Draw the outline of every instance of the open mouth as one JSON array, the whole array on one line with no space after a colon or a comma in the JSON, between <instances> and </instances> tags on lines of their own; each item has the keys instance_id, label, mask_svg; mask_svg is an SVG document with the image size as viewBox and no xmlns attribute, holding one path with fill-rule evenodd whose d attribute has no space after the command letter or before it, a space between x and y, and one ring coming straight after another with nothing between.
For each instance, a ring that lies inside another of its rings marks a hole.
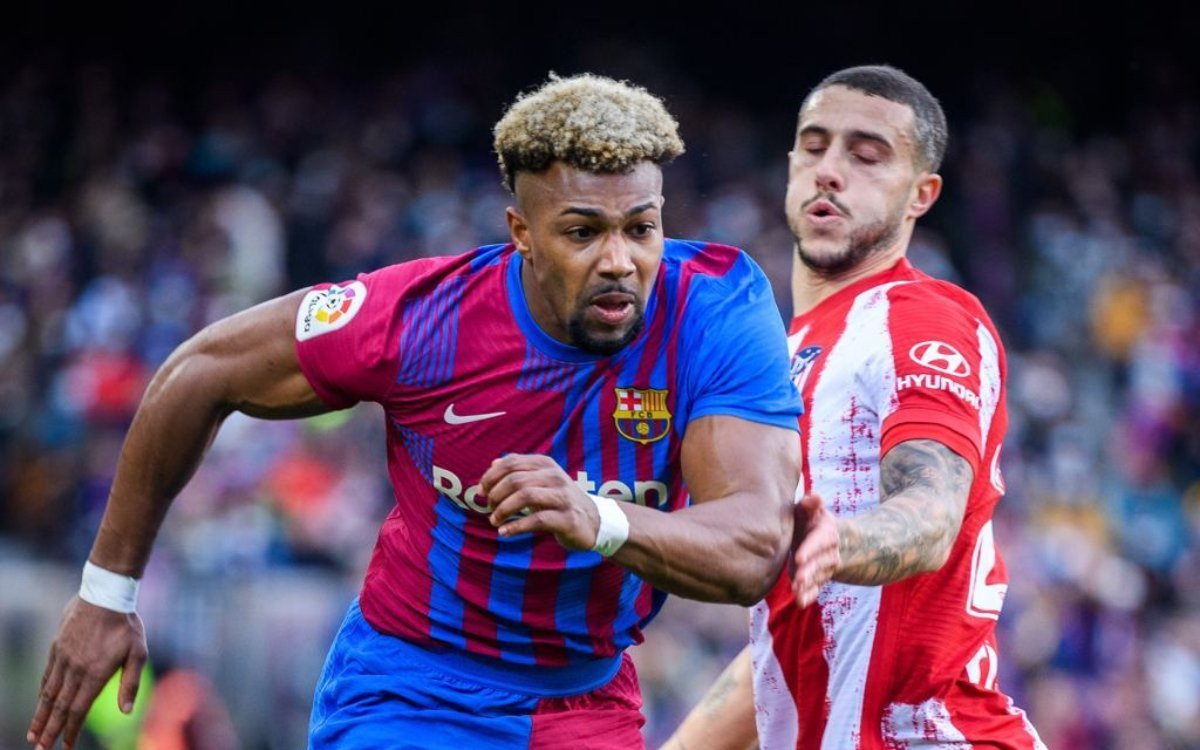
<instances>
[{"instance_id":1,"label":"open mouth","mask_svg":"<svg viewBox=\"0 0 1200 750\"><path fill-rule=\"evenodd\" d=\"M635 301L632 295L620 292L610 292L598 295L592 298L589 303L589 308L595 317L605 324L612 326L620 325L631 318L635 309Z\"/></svg>"},{"instance_id":2,"label":"open mouth","mask_svg":"<svg viewBox=\"0 0 1200 750\"><path fill-rule=\"evenodd\" d=\"M815 219L819 219L842 218L842 214L833 203L827 200L819 200L812 204L807 211L807 215Z\"/></svg>"},{"instance_id":3,"label":"open mouth","mask_svg":"<svg viewBox=\"0 0 1200 750\"><path fill-rule=\"evenodd\" d=\"M818 230L834 229L845 220L845 215L831 201L822 199L814 202L806 209L805 214L810 226Z\"/></svg>"}]
</instances>

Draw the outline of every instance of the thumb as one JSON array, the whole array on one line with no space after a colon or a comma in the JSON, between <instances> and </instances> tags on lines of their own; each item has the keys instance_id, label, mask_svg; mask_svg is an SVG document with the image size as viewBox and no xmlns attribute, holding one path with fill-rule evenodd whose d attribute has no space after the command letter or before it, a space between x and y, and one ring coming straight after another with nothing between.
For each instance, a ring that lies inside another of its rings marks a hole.
<instances>
[{"instance_id":1,"label":"thumb","mask_svg":"<svg viewBox=\"0 0 1200 750\"><path fill-rule=\"evenodd\" d=\"M122 712L128 714L132 712L134 704L139 688L143 668L146 662L146 654L143 649L135 647L130 650L122 669L118 697L119 707Z\"/></svg>"},{"instance_id":2,"label":"thumb","mask_svg":"<svg viewBox=\"0 0 1200 750\"><path fill-rule=\"evenodd\" d=\"M823 502L820 496L815 494L805 494L798 503L810 516L818 511L823 506Z\"/></svg>"}]
</instances>

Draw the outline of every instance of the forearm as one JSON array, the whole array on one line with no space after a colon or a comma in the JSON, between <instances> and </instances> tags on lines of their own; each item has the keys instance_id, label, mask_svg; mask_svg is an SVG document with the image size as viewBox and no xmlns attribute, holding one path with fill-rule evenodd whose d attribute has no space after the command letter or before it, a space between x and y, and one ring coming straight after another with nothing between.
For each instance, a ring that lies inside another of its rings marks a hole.
<instances>
[{"instance_id":1,"label":"forearm","mask_svg":"<svg viewBox=\"0 0 1200 750\"><path fill-rule=\"evenodd\" d=\"M705 416L690 422L682 447L681 462L684 479L692 494L692 507L668 513L629 504L624 505L631 532L625 544L613 558L662 590L702 601L732 602L748 606L763 598L784 566L793 527L792 505L798 479L799 443L793 431L726 416Z\"/></svg>"},{"instance_id":2,"label":"forearm","mask_svg":"<svg viewBox=\"0 0 1200 750\"><path fill-rule=\"evenodd\" d=\"M733 660L661 750L746 750L757 745L752 679L752 666L749 649L746 648Z\"/></svg>"},{"instance_id":3,"label":"forearm","mask_svg":"<svg viewBox=\"0 0 1200 750\"><path fill-rule=\"evenodd\" d=\"M670 513L631 504L622 504L630 525L629 538L613 557L614 561L632 570L656 588L692 599L750 605L762 598L777 578L785 562L792 528L790 501L775 499L769 505L760 498L740 494Z\"/></svg>"},{"instance_id":4,"label":"forearm","mask_svg":"<svg viewBox=\"0 0 1200 750\"><path fill-rule=\"evenodd\" d=\"M145 567L154 539L171 501L191 477L225 417L234 410L264 418L300 417L327 411L309 385L296 360L292 327L302 291L261 304L210 326L180 346L155 375L144 396L122 447L109 500L90 556L92 562L114 572L139 577Z\"/></svg>"},{"instance_id":5,"label":"forearm","mask_svg":"<svg viewBox=\"0 0 1200 750\"><path fill-rule=\"evenodd\" d=\"M121 450L107 505L89 558L101 567L133 577L140 577L148 559L152 544L171 501L192 475L230 407L220 399L218 378L210 371L213 364L189 342L176 352L155 375L139 407Z\"/></svg>"},{"instance_id":6,"label":"forearm","mask_svg":"<svg viewBox=\"0 0 1200 750\"><path fill-rule=\"evenodd\" d=\"M551 532L567 549L596 549L599 543L613 560L662 590L698 600L752 604L764 596L783 568L793 528L793 498L798 476L798 442L793 431L723 416L697 418L690 426L682 448L683 479L692 492L692 507L668 513L627 502L591 500L548 456L511 454L494 460L479 482L491 510L489 520L505 538L528 532Z\"/></svg>"},{"instance_id":7,"label":"forearm","mask_svg":"<svg viewBox=\"0 0 1200 750\"><path fill-rule=\"evenodd\" d=\"M902 496L897 496L868 512L855 517L838 519L839 551L842 562L832 579L845 583L860 585L879 585L893 582L920 573L938 570L944 563L954 540L948 519L922 514L927 508L921 502Z\"/></svg>"},{"instance_id":8,"label":"forearm","mask_svg":"<svg viewBox=\"0 0 1200 750\"><path fill-rule=\"evenodd\" d=\"M882 459L880 467L882 496L879 506L858 516L838 519L840 565L832 579L859 585L879 585L894 582L916 574L938 570L946 562L960 528L973 475L970 464L942 444L929 440L912 440L897 445Z\"/></svg>"}]
</instances>

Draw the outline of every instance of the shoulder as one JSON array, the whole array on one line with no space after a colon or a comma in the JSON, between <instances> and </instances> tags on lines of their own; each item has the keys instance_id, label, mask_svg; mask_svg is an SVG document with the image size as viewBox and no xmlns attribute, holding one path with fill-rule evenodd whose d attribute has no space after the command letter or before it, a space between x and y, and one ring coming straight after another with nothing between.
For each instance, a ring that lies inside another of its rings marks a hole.
<instances>
[{"instance_id":1,"label":"shoulder","mask_svg":"<svg viewBox=\"0 0 1200 750\"><path fill-rule=\"evenodd\" d=\"M366 285L373 291L377 290L393 299L422 295L438 287L448 280L487 276L499 272L505 258L511 254L512 245L493 245L480 247L457 255L427 257L403 262L358 275L358 280Z\"/></svg>"},{"instance_id":2,"label":"shoulder","mask_svg":"<svg viewBox=\"0 0 1200 750\"><path fill-rule=\"evenodd\" d=\"M926 277L906 281L902 281L888 285L885 291L891 317L896 321L914 324L955 321L976 323L985 322L991 327L991 321L984 307L975 295L953 283Z\"/></svg>"},{"instance_id":3,"label":"shoulder","mask_svg":"<svg viewBox=\"0 0 1200 750\"><path fill-rule=\"evenodd\" d=\"M889 305L885 324L895 356L928 366L930 361L963 357L976 363L983 362L1004 368L1004 348L998 331L977 297L964 289L948 282L928 278L896 285L887 290Z\"/></svg>"},{"instance_id":4,"label":"shoulder","mask_svg":"<svg viewBox=\"0 0 1200 750\"><path fill-rule=\"evenodd\" d=\"M723 276L736 266L741 257L748 257L742 249L733 246L694 240L666 239L664 243L664 264L677 265L693 273L718 277Z\"/></svg>"},{"instance_id":5,"label":"shoulder","mask_svg":"<svg viewBox=\"0 0 1200 750\"><path fill-rule=\"evenodd\" d=\"M701 241L668 239L665 243L663 262L668 278L674 278L676 284L686 289L688 298L693 299L698 295L726 295L736 288L747 286L765 286L769 288L769 283L763 271L748 253L738 247Z\"/></svg>"}]
</instances>

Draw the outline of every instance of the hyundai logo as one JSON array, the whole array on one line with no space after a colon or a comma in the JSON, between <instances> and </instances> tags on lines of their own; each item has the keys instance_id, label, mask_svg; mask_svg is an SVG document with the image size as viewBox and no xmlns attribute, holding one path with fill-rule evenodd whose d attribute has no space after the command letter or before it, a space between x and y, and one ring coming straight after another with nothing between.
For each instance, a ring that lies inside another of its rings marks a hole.
<instances>
[{"instance_id":1,"label":"hyundai logo","mask_svg":"<svg viewBox=\"0 0 1200 750\"><path fill-rule=\"evenodd\" d=\"M964 356L951 345L938 341L927 341L916 344L910 351L910 356L913 361L927 368L955 377L965 377L971 374L971 370Z\"/></svg>"}]
</instances>

